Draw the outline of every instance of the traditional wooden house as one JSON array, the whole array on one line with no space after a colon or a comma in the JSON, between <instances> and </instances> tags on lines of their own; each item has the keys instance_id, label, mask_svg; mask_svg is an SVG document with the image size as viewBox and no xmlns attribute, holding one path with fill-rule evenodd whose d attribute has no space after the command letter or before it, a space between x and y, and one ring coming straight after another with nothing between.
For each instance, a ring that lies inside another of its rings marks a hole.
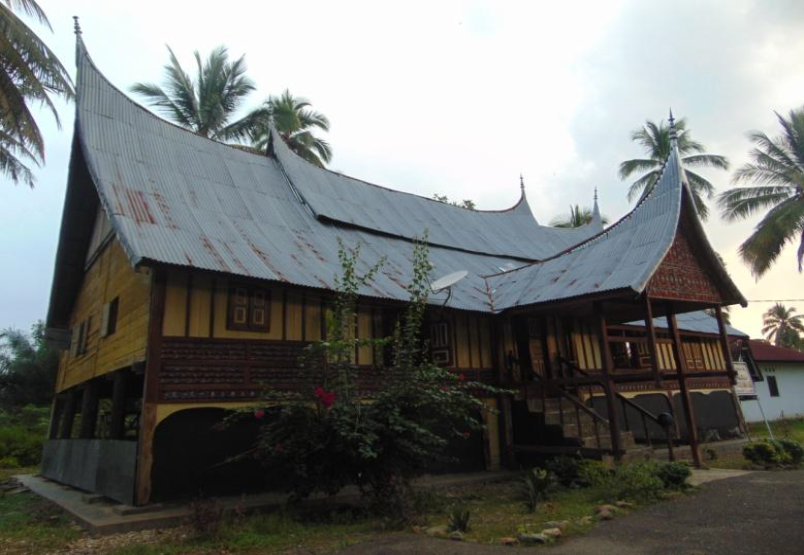
<instances>
[{"instance_id":1,"label":"traditional wooden house","mask_svg":"<svg viewBox=\"0 0 804 555\"><path fill-rule=\"evenodd\" d=\"M294 389L301 350L325 334L324 320L338 266L338 239L350 246L362 245L361 263L367 267L387 258L373 283L361 291L355 332L358 337L382 337L390 331L406 299L413 240L427 231L434 277L465 270L466 278L432 295L427 323L432 357L438 364L517 390L515 395L487 399L486 432L455 447L461 469L509 467L533 454L578 452L592 456L628 453L664 438L665 423L674 439L690 442L697 453L698 415L716 405L721 428L737 427L739 406L730 405L732 369L720 306L746 302L711 249L695 210L675 144L656 187L622 218L604 230L596 208L593 223L577 229L558 229L537 223L523 188L518 204L503 211L472 211L357 180L307 163L275 136L265 156L203 138L160 119L119 92L95 67L78 35L76 119L67 189L48 318L49 337L63 346L43 475L127 503L142 504L191 491L199 475L208 487L253 475L246 469L221 472L218 463L251 440L254 429L214 427L226 410L250 405L266 385L278 390ZM378 360L370 348L355 352L355 364L370 373ZM697 313L683 330L675 314ZM703 318L709 327L702 333L689 323ZM702 308L715 310L716 320L700 314ZM654 316L667 318L663 328L654 324Z\"/></svg>"}]
</instances>

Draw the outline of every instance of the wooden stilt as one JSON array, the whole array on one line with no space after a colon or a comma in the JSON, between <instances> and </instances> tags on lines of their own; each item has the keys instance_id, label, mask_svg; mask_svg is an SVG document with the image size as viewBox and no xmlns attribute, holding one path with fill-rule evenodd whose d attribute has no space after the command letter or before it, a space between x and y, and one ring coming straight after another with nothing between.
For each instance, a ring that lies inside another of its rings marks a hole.
<instances>
[{"instance_id":1,"label":"wooden stilt","mask_svg":"<svg viewBox=\"0 0 804 555\"><path fill-rule=\"evenodd\" d=\"M97 422L99 388L96 380L90 380L86 385L83 392L81 412L81 420L79 432L79 438L84 439L91 439L95 437L95 433Z\"/></svg>"},{"instance_id":2,"label":"wooden stilt","mask_svg":"<svg viewBox=\"0 0 804 555\"><path fill-rule=\"evenodd\" d=\"M679 386L679 392L681 396L688 435L693 462L696 467L702 467L698 438L697 429L692 402L687 381L687 366L683 351L680 335L678 328L675 314L671 305L668 305L666 318L668 323L671 339L671 343L677 369Z\"/></svg>"},{"instance_id":3,"label":"wooden stilt","mask_svg":"<svg viewBox=\"0 0 804 555\"><path fill-rule=\"evenodd\" d=\"M128 375L127 371L123 370L115 373L113 380L112 401L112 405L110 421L110 439L123 439L125 431L125 413L126 391L126 383Z\"/></svg>"},{"instance_id":4,"label":"wooden stilt","mask_svg":"<svg viewBox=\"0 0 804 555\"><path fill-rule=\"evenodd\" d=\"M59 427L64 406L64 400L63 396L59 395L54 398L52 403L51 414L48 431L48 439L55 439L58 437Z\"/></svg>"},{"instance_id":5,"label":"wooden stilt","mask_svg":"<svg viewBox=\"0 0 804 555\"><path fill-rule=\"evenodd\" d=\"M59 436L62 439L70 439L72 435L72 430L75 416L77 401L76 397L77 395L74 389L66 393L66 397L64 411L61 423L61 428Z\"/></svg>"},{"instance_id":6,"label":"wooden stilt","mask_svg":"<svg viewBox=\"0 0 804 555\"><path fill-rule=\"evenodd\" d=\"M608 338L608 329L605 316L600 309L596 306L599 339L602 359L604 385L604 389L607 401L607 409L611 439L612 449L616 458L620 458L623 452L618 419L615 404L615 390L616 386L612 378L612 374L614 370L614 365Z\"/></svg>"},{"instance_id":7,"label":"wooden stilt","mask_svg":"<svg viewBox=\"0 0 804 555\"><path fill-rule=\"evenodd\" d=\"M723 357L726 365L726 369L733 386L736 384L736 373L731 356L731 351L728 339L726 326L724 320L721 306L717 305L715 307L715 314L718 324L720 345L723 352Z\"/></svg>"},{"instance_id":8,"label":"wooden stilt","mask_svg":"<svg viewBox=\"0 0 804 555\"><path fill-rule=\"evenodd\" d=\"M153 440L157 423L156 414L156 408L158 400L158 376L161 364L162 336L166 286L166 275L163 269L155 269L153 279L151 293L148 340L144 381L143 403L138 440L138 458L135 497L135 503L140 506L149 503L151 496L151 474L153 462Z\"/></svg>"},{"instance_id":9,"label":"wooden stilt","mask_svg":"<svg viewBox=\"0 0 804 555\"><path fill-rule=\"evenodd\" d=\"M656 386L661 388L662 382L659 363L657 343L655 330L654 326L652 309L649 296L645 292L645 319L647 336L647 340L651 361L651 368L653 373Z\"/></svg>"}]
</instances>

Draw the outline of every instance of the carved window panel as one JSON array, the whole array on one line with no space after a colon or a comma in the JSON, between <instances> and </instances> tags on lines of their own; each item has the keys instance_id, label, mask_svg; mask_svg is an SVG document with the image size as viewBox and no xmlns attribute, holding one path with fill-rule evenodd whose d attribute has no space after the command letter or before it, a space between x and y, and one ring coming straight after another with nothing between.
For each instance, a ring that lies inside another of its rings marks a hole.
<instances>
[{"instance_id":1,"label":"carved window panel","mask_svg":"<svg viewBox=\"0 0 804 555\"><path fill-rule=\"evenodd\" d=\"M450 322L435 322L430 324L430 349L432 362L438 366L447 367L453 365L452 352L452 338Z\"/></svg>"},{"instance_id":2,"label":"carved window panel","mask_svg":"<svg viewBox=\"0 0 804 555\"><path fill-rule=\"evenodd\" d=\"M263 288L238 284L229 287L228 308L227 329L234 330L266 332L270 331L270 306L271 302L270 291Z\"/></svg>"}]
</instances>

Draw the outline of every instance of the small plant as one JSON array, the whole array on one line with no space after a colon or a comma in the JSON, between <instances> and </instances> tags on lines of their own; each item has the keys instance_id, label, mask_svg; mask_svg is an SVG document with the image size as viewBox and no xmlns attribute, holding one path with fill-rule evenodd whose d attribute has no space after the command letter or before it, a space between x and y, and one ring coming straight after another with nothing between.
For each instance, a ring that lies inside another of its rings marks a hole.
<instances>
[{"instance_id":1,"label":"small plant","mask_svg":"<svg viewBox=\"0 0 804 555\"><path fill-rule=\"evenodd\" d=\"M666 462L657 465L657 475L664 485L665 489L681 491L688 487L687 480L692 474L690 468L685 464L677 462Z\"/></svg>"},{"instance_id":2,"label":"small plant","mask_svg":"<svg viewBox=\"0 0 804 555\"><path fill-rule=\"evenodd\" d=\"M707 460L713 461L718 460L719 456L717 451L711 447L707 447L704 451L707 458Z\"/></svg>"},{"instance_id":3,"label":"small plant","mask_svg":"<svg viewBox=\"0 0 804 555\"><path fill-rule=\"evenodd\" d=\"M470 516L470 511L464 504L456 504L451 509L447 528L449 532L458 532L465 533L468 531Z\"/></svg>"},{"instance_id":4,"label":"small plant","mask_svg":"<svg viewBox=\"0 0 804 555\"><path fill-rule=\"evenodd\" d=\"M535 512L541 502L545 501L556 486L556 478L553 473L545 469L538 468L534 468L527 471L522 481L521 490L524 504L529 512Z\"/></svg>"},{"instance_id":5,"label":"small plant","mask_svg":"<svg viewBox=\"0 0 804 555\"><path fill-rule=\"evenodd\" d=\"M613 502L621 500L627 500L639 502L648 502L659 498L665 486L658 474L658 464L650 462L641 462L616 467L610 474L599 483L604 500L608 502Z\"/></svg>"},{"instance_id":6,"label":"small plant","mask_svg":"<svg viewBox=\"0 0 804 555\"><path fill-rule=\"evenodd\" d=\"M789 439L780 439L778 442L789 457L791 466L799 467L804 459L804 447L799 442Z\"/></svg>"},{"instance_id":7,"label":"small plant","mask_svg":"<svg viewBox=\"0 0 804 555\"><path fill-rule=\"evenodd\" d=\"M220 536L221 528L223 523L224 511L217 501L218 500L210 499L197 498L190 503L189 508L190 508L189 525L197 537L203 539L216 539Z\"/></svg>"}]
</instances>

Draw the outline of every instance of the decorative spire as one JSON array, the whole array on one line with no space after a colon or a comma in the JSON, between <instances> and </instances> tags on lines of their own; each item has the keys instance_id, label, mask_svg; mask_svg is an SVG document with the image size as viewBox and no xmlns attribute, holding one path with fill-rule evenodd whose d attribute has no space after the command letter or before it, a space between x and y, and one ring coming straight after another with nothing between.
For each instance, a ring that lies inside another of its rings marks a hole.
<instances>
[{"instance_id":1,"label":"decorative spire","mask_svg":"<svg viewBox=\"0 0 804 555\"><path fill-rule=\"evenodd\" d=\"M672 144L677 141L677 137L675 124L675 120L673 115L672 108L670 108L669 113L669 117L668 121L669 123L669 136Z\"/></svg>"},{"instance_id":2,"label":"decorative spire","mask_svg":"<svg viewBox=\"0 0 804 555\"><path fill-rule=\"evenodd\" d=\"M596 186L594 189L592 219L590 223L592 225L598 230L602 231L603 228L602 217L600 213L598 202L598 190Z\"/></svg>"},{"instance_id":3,"label":"decorative spire","mask_svg":"<svg viewBox=\"0 0 804 555\"><path fill-rule=\"evenodd\" d=\"M522 173L520 173L520 185L521 191L523 191L524 193L525 188L524 181Z\"/></svg>"},{"instance_id":4,"label":"decorative spire","mask_svg":"<svg viewBox=\"0 0 804 555\"><path fill-rule=\"evenodd\" d=\"M73 16L74 22L74 29L75 33L78 37L82 35L82 31L80 26L79 17L77 16Z\"/></svg>"}]
</instances>

